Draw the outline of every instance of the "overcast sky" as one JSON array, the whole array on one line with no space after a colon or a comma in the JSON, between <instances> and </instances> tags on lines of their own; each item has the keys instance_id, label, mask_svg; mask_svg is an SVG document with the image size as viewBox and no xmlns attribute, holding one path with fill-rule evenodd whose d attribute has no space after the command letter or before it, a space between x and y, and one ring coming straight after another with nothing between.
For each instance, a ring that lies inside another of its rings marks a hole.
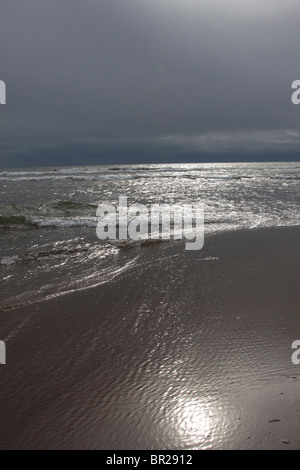
<instances>
[{"instance_id":1,"label":"overcast sky","mask_svg":"<svg viewBox=\"0 0 300 470\"><path fill-rule=\"evenodd\" d=\"M300 45L300 0L0 0L0 78L7 84L7 105L0 105L0 166L97 164L106 163L247 160L300 160L300 107L291 104L292 82L300 79L299 49Z\"/></svg>"}]
</instances>

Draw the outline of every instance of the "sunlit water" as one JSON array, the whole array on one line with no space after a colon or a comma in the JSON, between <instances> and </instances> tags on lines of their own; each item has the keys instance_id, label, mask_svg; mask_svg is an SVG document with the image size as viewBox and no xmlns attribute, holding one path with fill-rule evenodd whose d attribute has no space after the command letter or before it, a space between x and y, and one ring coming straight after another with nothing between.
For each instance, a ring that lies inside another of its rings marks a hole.
<instances>
[{"instance_id":1,"label":"sunlit water","mask_svg":"<svg viewBox=\"0 0 300 470\"><path fill-rule=\"evenodd\" d=\"M212 242L204 252L187 253L179 242L140 246L120 246L114 243L101 243L96 236L96 210L99 203L118 203L119 196L128 196L129 203L183 205L205 203L205 235L262 227L283 227L299 225L300 181L300 163L282 163L276 164L158 165L142 166L4 170L0 173L1 195L0 213L1 337L10 347L10 366L2 373L0 418L2 425L1 443L2 447L69 448L166 448L187 449L280 447L281 440L296 434L295 416L298 412L293 393L299 377L292 364L290 346L300 328L297 277L288 264L298 252L291 253L289 258L267 255L271 239L267 236L259 251L247 252L247 241L241 248L235 238L229 251ZM25 305L25 314L19 315L17 305ZM40 301L60 297L55 304ZM268 422L281 418L280 427ZM256 245L249 239L249 249Z\"/></svg>"},{"instance_id":2,"label":"sunlit water","mask_svg":"<svg viewBox=\"0 0 300 470\"><path fill-rule=\"evenodd\" d=\"M4 170L0 172L0 243L1 307L34 298L99 284L110 279L121 267L118 260L118 246L100 244L95 229L98 221L96 211L98 204L111 203L117 205L120 196L127 196L129 205L135 203L150 204L167 204L173 207L181 207L185 204L205 203L205 234L245 228L299 225L300 181L300 163L246 164L212 164L128 166L110 167L42 168L38 169ZM26 271L20 266L25 263ZM49 283L49 271L52 276ZM95 262L98 268L95 273Z\"/></svg>"}]
</instances>

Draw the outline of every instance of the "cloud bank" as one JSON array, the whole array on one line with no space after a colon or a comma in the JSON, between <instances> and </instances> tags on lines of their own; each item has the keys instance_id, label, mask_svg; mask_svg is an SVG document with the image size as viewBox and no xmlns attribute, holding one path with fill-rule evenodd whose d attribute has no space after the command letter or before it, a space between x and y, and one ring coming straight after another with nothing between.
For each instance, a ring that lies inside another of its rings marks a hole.
<instances>
[{"instance_id":1,"label":"cloud bank","mask_svg":"<svg viewBox=\"0 0 300 470\"><path fill-rule=\"evenodd\" d=\"M0 166L42 164L81 164L147 161L189 161L263 159L299 159L299 139L300 109L291 103L291 83L300 78L299 55L299 18L300 6L298 0L279 1L195 0L69 0L18 0L14 1L2 0L0 23L1 64L0 77L7 84L7 106L0 106Z\"/></svg>"}]
</instances>

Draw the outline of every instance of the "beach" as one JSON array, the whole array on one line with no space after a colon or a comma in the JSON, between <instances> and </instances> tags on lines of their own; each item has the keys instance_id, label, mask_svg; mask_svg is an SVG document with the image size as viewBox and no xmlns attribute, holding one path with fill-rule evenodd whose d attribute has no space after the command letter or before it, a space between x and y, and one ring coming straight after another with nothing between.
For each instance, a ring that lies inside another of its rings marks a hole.
<instances>
[{"instance_id":1,"label":"beach","mask_svg":"<svg viewBox=\"0 0 300 470\"><path fill-rule=\"evenodd\" d=\"M99 450L102 465L127 465L143 468L149 465L196 465L205 450L300 450L300 127L299 25L300 1L145 0L25 1L1 2L0 27L1 60L0 97L0 450Z\"/></svg>"},{"instance_id":2,"label":"beach","mask_svg":"<svg viewBox=\"0 0 300 470\"><path fill-rule=\"evenodd\" d=\"M300 338L299 293L300 227L279 227L237 230L206 236L204 250L187 252L182 242L156 244L120 251L117 264L127 267L106 283L32 302L1 312L0 337L7 344L7 366L1 366L0 449L79 449L131 450L237 449L297 449L300 445L300 408L299 391L300 367L292 363L292 343Z\"/></svg>"}]
</instances>

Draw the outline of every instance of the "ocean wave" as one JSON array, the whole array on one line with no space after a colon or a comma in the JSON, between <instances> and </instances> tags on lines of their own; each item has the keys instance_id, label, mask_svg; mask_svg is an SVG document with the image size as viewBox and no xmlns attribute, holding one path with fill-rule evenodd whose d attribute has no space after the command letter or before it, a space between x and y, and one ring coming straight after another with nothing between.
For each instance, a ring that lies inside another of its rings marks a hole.
<instances>
[{"instance_id":1,"label":"ocean wave","mask_svg":"<svg viewBox=\"0 0 300 470\"><path fill-rule=\"evenodd\" d=\"M79 247L55 249L43 251L39 251L30 253L27 253L23 255L18 255L6 257L0 257L0 265L4 265L9 266L15 264L22 263L26 263L36 261L40 259L61 256L69 256L88 252L90 248L89 246L82 246L84 247L79 246Z\"/></svg>"},{"instance_id":2,"label":"ocean wave","mask_svg":"<svg viewBox=\"0 0 300 470\"><path fill-rule=\"evenodd\" d=\"M130 175L107 175L109 174L103 175L94 176L78 175L79 176L71 175L55 175L51 174L51 175L32 176L12 177L0 177L0 182L6 183L11 182L11 183L30 182L55 181L64 181L68 180L73 181L106 181L113 180L130 179L134 177Z\"/></svg>"},{"instance_id":3,"label":"ocean wave","mask_svg":"<svg viewBox=\"0 0 300 470\"><path fill-rule=\"evenodd\" d=\"M223 171L216 175L211 169L197 168L180 168L134 167L112 167L108 168L104 167L102 168L80 168L66 169L68 168L40 171L8 171L0 172L0 182L7 183L37 182L50 181L85 181L89 182L123 180L150 178L159 179L176 179L180 178L194 180L238 181L247 180L255 180L259 181L266 180L282 180L280 181L300 180L299 174L275 174L260 173L256 172L248 173L229 174Z\"/></svg>"},{"instance_id":4,"label":"ocean wave","mask_svg":"<svg viewBox=\"0 0 300 470\"><path fill-rule=\"evenodd\" d=\"M102 173L105 169L91 169L79 167L80 168L74 168L50 169L42 171L35 170L19 171L6 171L0 172L0 177L7 176L15 177L22 176L37 176L35 177L61 174L62 175L85 174L89 174Z\"/></svg>"},{"instance_id":5,"label":"ocean wave","mask_svg":"<svg viewBox=\"0 0 300 470\"><path fill-rule=\"evenodd\" d=\"M4 227L17 226L19 225L20 226L28 225L28 222L26 216L1 216L0 214L0 226Z\"/></svg>"},{"instance_id":6,"label":"ocean wave","mask_svg":"<svg viewBox=\"0 0 300 470\"><path fill-rule=\"evenodd\" d=\"M27 218L26 223L31 225L37 228L68 228L85 227L96 228L96 227L100 219L96 218L81 218L79 217L77 218Z\"/></svg>"},{"instance_id":7,"label":"ocean wave","mask_svg":"<svg viewBox=\"0 0 300 470\"><path fill-rule=\"evenodd\" d=\"M19 256L13 256L11 257L6 257L0 258L0 265L9 266L13 265L21 261Z\"/></svg>"},{"instance_id":8,"label":"ocean wave","mask_svg":"<svg viewBox=\"0 0 300 470\"><path fill-rule=\"evenodd\" d=\"M96 181L104 178L99 177L85 176L74 176L68 175L64 176L54 175L46 175L42 176L33 176L13 177L15 178L9 177L0 177L0 181L5 182L28 182L51 181L61 181L65 180L82 181Z\"/></svg>"},{"instance_id":9,"label":"ocean wave","mask_svg":"<svg viewBox=\"0 0 300 470\"><path fill-rule=\"evenodd\" d=\"M0 204L0 228L4 230L21 228L64 227L96 227L98 219L96 217L97 204L58 200L42 205L30 205L30 206L10 204Z\"/></svg>"},{"instance_id":10,"label":"ocean wave","mask_svg":"<svg viewBox=\"0 0 300 470\"><path fill-rule=\"evenodd\" d=\"M66 201L59 200L48 203L47 203L43 206L50 209L67 210L71 210L69 211L76 210L74 211L81 210L95 210L99 207L98 206L97 204L89 203L85 203L73 201Z\"/></svg>"},{"instance_id":11,"label":"ocean wave","mask_svg":"<svg viewBox=\"0 0 300 470\"><path fill-rule=\"evenodd\" d=\"M99 222L99 217L77 217L73 216L65 217L10 216L0 216L0 228L4 231L25 229L61 229L84 228L96 229ZM291 226L295 226L299 225L299 220L297 216L287 218L261 217L258 218L250 214L243 218L239 216L235 217L213 217L207 216L205 220L205 228L206 232L222 231L240 229L244 228L249 229L257 227L268 227ZM156 243L156 240L149 240L143 241L139 240L138 243L147 244ZM111 242L122 247L123 241L117 240ZM148 221L149 233L151 233L151 221ZM117 230L121 227L117 221L116 226ZM160 234L162 229L162 225L160 222L159 226ZM174 233L173 237L178 234ZM172 235L172 227L171 232Z\"/></svg>"}]
</instances>

